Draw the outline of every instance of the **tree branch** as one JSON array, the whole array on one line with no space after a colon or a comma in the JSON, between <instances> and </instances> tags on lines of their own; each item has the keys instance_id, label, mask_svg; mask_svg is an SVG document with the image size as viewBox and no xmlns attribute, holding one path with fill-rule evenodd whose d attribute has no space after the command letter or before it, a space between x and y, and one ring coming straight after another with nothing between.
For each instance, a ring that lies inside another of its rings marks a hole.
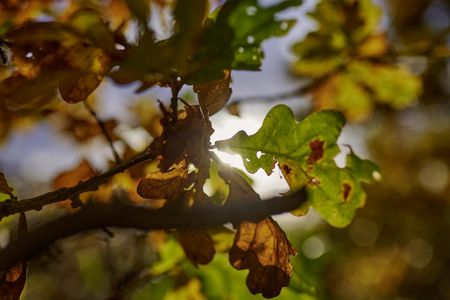
<instances>
[{"instance_id":1,"label":"tree branch","mask_svg":"<svg viewBox=\"0 0 450 300\"><path fill-rule=\"evenodd\" d=\"M234 105L252 101L264 102L268 102L284 100L299 96L302 96L310 92L324 81L329 76L325 76L314 80L306 84L291 91L284 92L272 95L248 96L250 97L235 98L230 101L228 105Z\"/></svg>"},{"instance_id":2,"label":"tree branch","mask_svg":"<svg viewBox=\"0 0 450 300\"><path fill-rule=\"evenodd\" d=\"M114 146L112 138L108 132L104 122L99 118L97 114L93 109L88 103L89 102L85 101L83 103L85 107L96 121L101 130L103 135L107 141L113 154L115 160L117 164L121 164L123 162L122 161L117 151Z\"/></svg>"},{"instance_id":3,"label":"tree branch","mask_svg":"<svg viewBox=\"0 0 450 300\"><path fill-rule=\"evenodd\" d=\"M293 194L286 196L273 198L265 201L231 202L222 206L211 204L198 205L191 208L185 208L169 206L156 210L143 207L138 207L118 201L106 205L96 204L90 204L76 213L59 218L26 233L16 240L10 242L7 247L0 252L0 270L4 270L16 262L28 259L46 248L57 240L83 231L107 227L122 227L143 230L180 228L201 228L229 223L238 223L244 220L258 221L271 215L293 210L306 201L306 193L304 189Z\"/></svg>"},{"instance_id":4,"label":"tree branch","mask_svg":"<svg viewBox=\"0 0 450 300\"><path fill-rule=\"evenodd\" d=\"M153 159L158 155L151 147L149 150L136 156L132 159L106 172L81 182L74 186L70 187L66 187L31 198L15 201L9 200L0 203L0 220L4 217L18 213L33 210L40 210L43 206L69 199L75 198L82 193L95 190L102 184L108 180L108 179L116 174L124 172L125 170L146 160Z\"/></svg>"}]
</instances>

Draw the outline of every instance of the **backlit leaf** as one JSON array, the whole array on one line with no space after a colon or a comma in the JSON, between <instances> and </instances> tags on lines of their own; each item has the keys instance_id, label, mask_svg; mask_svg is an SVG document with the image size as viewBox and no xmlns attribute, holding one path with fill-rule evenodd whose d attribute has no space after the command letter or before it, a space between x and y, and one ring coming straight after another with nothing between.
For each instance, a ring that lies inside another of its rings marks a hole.
<instances>
[{"instance_id":1,"label":"backlit leaf","mask_svg":"<svg viewBox=\"0 0 450 300\"><path fill-rule=\"evenodd\" d=\"M179 198L184 189L188 174L187 173L187 169L182 166L178 166L167 172L163 172L159 171L150 173L138 183L137 192L141 197L148 199L162 199L175 200Z\"/></svg>"},{"instance_id":2,"label":"backlit leaf","mask_svg":"<svg viewBox=\"0 0 450 300\"><path fill-rule=\"evenodd\" d=\"M212 115L219 111L223 108L230 98L232 91L230 87L231 79L230 75L230 71L226 71L223 79L213 81L201 84L194 85L193 89L198 95L198 100L201 107L211 115Z\"/></svg>"},{"instance_id":3,"label":"backlit leaf","mask_svg":"<svg viewBox=\"0 0 450 300\"><path fill-rule=\"evenodd\" d=\"M64 77L59 79L59 88L61 95L66 102L74 103L86 100L89 95L98 87L109 68L109 64L111 60L110 56L103 50L99 48L79 44L66 49L64 59L67 64L70 68L70 71L66 73Z\"/></svg>"},{"instance_id":4,"label":"backlit leaf","mask_svg":"<svg viewBox=\"0 0 450 300\"><path fill-rule=\"evenodd\" d=\"M249 289L253 294L262 293L263 296L269 298L278 296L282 288L289 285L292 269L289 256L297 253L287 239L285 234L276 222L271 217L258 222L251 222L245 221L240 223L234 242L229 254L230 258L230 263L237 269L249 269L249 273L246 282Z\"/></svg>"},{"instance_id":5,"label":"backlit leaf","mask_svg":"<svg viewBox=\"0 0 450 300\"><path fill-rule=\"evenodd\" d=\"M254 174L260 167L270 174L277 163L291 190L295 191L306 186L308 194L308 203L328 222L333 226L342 227L347 225L352 219L356 209L364 204L365 196L360 181L368 181L367 170L376 171L375 165L366 163L364 168L350 169L351 164L344 168L339 168L333 158L340 152L336 142L344 125L345 121L341 114L331 111L322 111L312 114L299 123L294 120L293 113L287 106L278 105L269 112L258 132L250 136L241 131L228 140L215 142L219 149L240 154L247 170ZM304 208L299 213L304 213ZM360 172L356 170L365 170Z\"/></svg>"}]
</instances>

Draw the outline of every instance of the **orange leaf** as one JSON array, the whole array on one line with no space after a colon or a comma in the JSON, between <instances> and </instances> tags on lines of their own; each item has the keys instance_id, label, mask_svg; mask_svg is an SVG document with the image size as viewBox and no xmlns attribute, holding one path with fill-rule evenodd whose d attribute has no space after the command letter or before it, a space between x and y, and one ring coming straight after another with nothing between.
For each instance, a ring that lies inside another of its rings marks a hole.
<instances>
[{"instance_id":1,"label":"orange leaf","mask_svg":"<svg viewBox=\"0 0 450 300\"><path fill-rule=\"evenodd\" d=\"M80 164L73 169L67 171L60 174L54 179L53 184L53 188L56 189L64 187L69 187L73 186L77 184L81 181L85 180L89 178L95 174L95 172L87 160L82 160Z\"/></svg>"},{"instance_id":2,"label":"orange leaf","mask_svg":"<svg viewBox=\"0 0 450 300\"><path fill-rule=\"evenodd\" d=\"M237 270L246 269L250 269L246 282L250 292L254 294L261 293L265 297L271 298L279 295L281 291L282 287L288 286L292 271L292 266L289 259L289 255L295 255L296 251L291 245L282 229L279 226L272 218L267 218L258 222L245 221L240 223L232 248L230 250L230 262Z\"/></svg>"}]
</instances>

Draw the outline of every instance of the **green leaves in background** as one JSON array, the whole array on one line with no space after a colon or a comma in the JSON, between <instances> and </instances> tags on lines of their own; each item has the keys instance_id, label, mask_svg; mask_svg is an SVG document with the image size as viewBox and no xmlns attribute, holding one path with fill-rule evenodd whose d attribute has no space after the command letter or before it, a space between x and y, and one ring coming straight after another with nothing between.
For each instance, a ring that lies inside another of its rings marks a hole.
<instances>
[{"instance_id":1,"label":"green leaves in background","mask_svg":"<svg viewBox=\"0 0 450 300\"><path fill-rule=\"evenodd\" d=\"M302 0L291 0L283 1L278 4L272 6L266 7L261 6L257 0L246 0L240 1L234 12L230 15L229 24L233 31L234 35L232 44L234 53L234 59L232 65L233 69L254 70L259 70L261 66L263 55L261 47L261 43L265 40L271 37L284 36L297 21L293 19L285 19L279 20L275 18L276 14L290 7L301 5Z\"/></svg>"},{"instance_id":2,"label":"green leaves in background","mask_svg":"<svg viewBox=\"0 0 450 300\"><path fill-rule=\"evenodd\" d=\"M157 42L149 30L142 35L136 46L132 46L128 49L124 60L119 63L120 70L114 72L112 76L118 83L126 83L137 80L142 82L141 91L155 84L164 85L169 84L179 76L183 82L190 84L206 83L211 81L223 79L230 69L259 70L262 62L263 54L261 44L266 38L285 35L295 23L295 20L275 20L276 14L292 6L300 5L301 0L289 0L273 6L267 7L260 6L257 0L228 1L207 18L208 1L177 1L174 11L175 24L174 33L169 39Z\"/></svg>"},{"instance_id":3,"label":"green leaves in background","mask_svg":"<svg viewBox=\"0 0 450 300\"><path fill-rule=\"evenodd\" d=\"M349 224L353 217L357 208L361 207L365 201L365 194L361 186L360 181L368 182L372 181L373 173L377 171L377 167L368 160L362 160L353 154L347 155L347 166L339 169L333 158L340 152L336 142L345 123L343 116L339 113L331 111L322 111L312 114L299 123L295 121L292 111L287 106L278 105L268 113L259 131L253 135L249 136L242 130L228 140L216 142L218 149L241 154L246 169L253 174L260 168L264 169L267 174L271 173L277 163L292 191L294 191L306 186L309 195L308 202L327 222L336 227L343 227ZM300 209L297 214L304 214L306 210Z\"/></svg>"},{"instance_id":4,"label":"green leaves in background","mask_svg":"<svg viewBox=\"0 0 450 300\"><path fill-rule=\"evenodd\" d=\"M381 10L369 0L346 0L344 1L321 1L310 15L318 23L318 28L293 46L293 52L299 59L292 65L292 72L296 75L314 80L318 83L312 91L315 105L317 109L337 109L341 111L351 120L361 120L367 118L371 112L375 103L387 104L395 108L403 108L415 101L422 91L422 87L420 79L406 70L392 63L387 63L383 58L389 50L387 34L376 32L381 16Z\"/></svg>"}]
</instances>

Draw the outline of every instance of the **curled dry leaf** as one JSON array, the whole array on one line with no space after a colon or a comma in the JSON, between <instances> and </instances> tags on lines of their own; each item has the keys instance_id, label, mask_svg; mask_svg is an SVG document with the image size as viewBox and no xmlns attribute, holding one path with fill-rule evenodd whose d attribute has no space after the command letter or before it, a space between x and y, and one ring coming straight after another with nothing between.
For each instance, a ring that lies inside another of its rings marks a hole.
<instances>
[{"instance_id":1,"label":"curled dry leaf","mask_svg":"<svg viewBox=\"0 0 450 300\"><path fill-rule=\"evenodd\" d=\"M216 113L222 109L230 98L232 93L232 89L230 88L231 78L230 76L231 72L229 69L224 72L224 78L214 81L206 83L194 85L194 90L198 95L198 100L200 105L204 111L207 111L208 115L212 115Z\"/></svg>"},{"instance_id":2,"label":"curled dry leaf","mask_svg":"<svg viewBox=\"0 0 450 300\"><path fill-rule=\"evenodd\" d=\"M187 169L183 166L178 166L167 172L163 172L159 171L150 173L143 179L139 183L137 188L137 192L141 197L149 199L161 199L174 200L178 198L183 191L185 185L188 178L188 174Z\"/></svg>"},{"instance_id":3,"label":"curled dry leaf","mask_svg":"<svg viewBox=\"0 0 450 300\"><path fill-rule=\"evenodd\" d=\"M1 171L0 173L0 193L4 193L9 195L12 199L14 196L12 192L13 192L13 188L11 188L8 184L4 174Z\"/></svg>"},{"instance_id":4,"label":"curled dry leaf","mask_svg":"<svg viewBox=\"0 0 450 300\"><path fill-rule=\"evenodd\" d=\"M177 237L186 255L195 265L199 264L204 265L208 264L213 258L215 254L214 242L211 237L206 230L202 229L182 229L178 231Z\"/></svg>"},{"instance_id":5,"label":"curled dry leaf","mask_svg":"<svg viewBox=\"0 0 450 300\"><path fill-rule=\"evenodd\" d=\"M296 250L291 245L282 229L279 226L272 218L267 218L258 222L245 221L240 223L232 248L230 250L230 262L237 270L246 269L250 269L246 282L249 289L253 294L262 293L263 297L271 298L279 295L283 287L288 286L291 277L292 267L289 256L296 254Z\"/></svg>"}]
</instances>

